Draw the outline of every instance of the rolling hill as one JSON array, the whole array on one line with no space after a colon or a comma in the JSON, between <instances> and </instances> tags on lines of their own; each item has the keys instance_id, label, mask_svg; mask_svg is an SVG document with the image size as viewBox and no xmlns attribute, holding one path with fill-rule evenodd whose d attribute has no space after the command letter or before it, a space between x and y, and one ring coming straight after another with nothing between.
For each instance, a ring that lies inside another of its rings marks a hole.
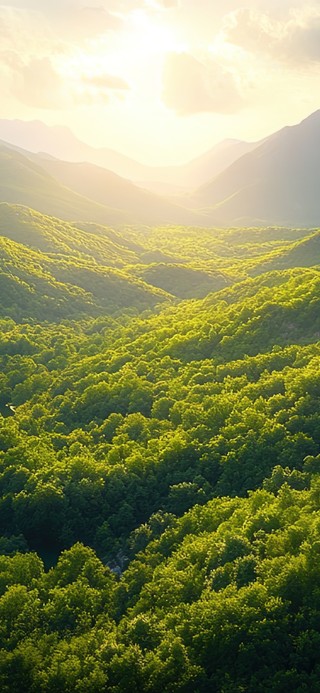
<instances>
[{"instance_id":1,"label":"rolling hill","mask_svg":"<svg viewBox=\"0 0 320 693\"><path fill-rule=\"evenodd\" d=\"M0 204L0 510L0 583L1 691L87 692L189 693L319 691L318 645L320 641L319 595L320 459L320 268L299 266L319 259L319 232L299 229L209 229L174 227L129 227L120 232L88 221L75 225L19 206ZM181 298L211 289L219 289L200 300L177 300L149 284L162 285ZM276 266L283 267L254 277L247 274ZM158 253L163 261L149 262Z\"/></svg>"},{"instance_id":2,"label":"rolling hill","mask_svg":"<svg viewBox=\"0 0 320 693\"><path fill-rule=\"evenodd\" d=\"M287 269L295 267L311 267L320 265L320 231L315 231L304 239L303 239L289 245L289 247L282 249L279 254L275 253L274 257L261 262L254 270L254 273L260 272L258 273L274 270L278 270Z\"/></svg>"},{"instance_id":3,"label":"rolling hill","mask_svg":"<svg viewBox=\"0 0 320 693\"><path fill-rule=\"evenodd\" d=\"M170 299L168 294L143 282L118 269L102 266L87 258L81 256L77 258L59 254L49 254L29 248L25 245L0 236L0 282L1 296L0 317L10 316L19 322L27 320L58 322L62 320L109 315L128 309L140 311L154 306L159 302Z\"/></svg>"},{"instance_id":4,"label":"rolling hill","mask_svg":"<svg viewBox=\"0 0 320 693\"><path fill-rule=\"evenodd\" d=\"M227 274L207 268L201 269L196 269L191 266L187 266L182 264L158 263L152 263L148 265L137 265L131 273L151 285L162 289L179 298L201 298L212 292L218 291L233 282Z\"/></svg>"},{"instance_id":5,"label":"rolling hill","mask_svg":"<svg viewBox=\"0 0 320 693\"><path fill-rule=\"evenodd\" d=\"M76 227L69 222L46 215L24 206L10 204L3 202L0 206L0 234L16 242L21 243L33 249L41 252L58 254L76 258L80 257L93 260L100 264L112 267L120 267L137 262L139 258L132 248L132 244L116 231L106 226L100 228L91 223L83 224L85 230Z\"/></svg>"},{"instance_id":6,"label":"rolling hill","mask_svg":"<svg viewBox=\"0 0 320 693\"><path fill-rule=\"evenodd\" d=\"M179 299L202 298L211 292L215 292L243 279L271 270L315 265L320 261L319 248L319 232L299 229L242 229L218 230L167 226L161 227L127 227L120 231L90 222L73 223L43 214L24 206L0 203L0 233L3 238L13 241L23 250L21 258L25 259L25 251L35 251L39 258L32 263L47 269L56 281L76 286L93 293L98 302L93 312L104 307L107 312L114 310L113 289L110 294L106 281L106 273L122 269L128 282L142 281L152 293L155 287ZM115 305L126 305L126 300L122 303L120 294Z\"/></svg>"}]
</instances>

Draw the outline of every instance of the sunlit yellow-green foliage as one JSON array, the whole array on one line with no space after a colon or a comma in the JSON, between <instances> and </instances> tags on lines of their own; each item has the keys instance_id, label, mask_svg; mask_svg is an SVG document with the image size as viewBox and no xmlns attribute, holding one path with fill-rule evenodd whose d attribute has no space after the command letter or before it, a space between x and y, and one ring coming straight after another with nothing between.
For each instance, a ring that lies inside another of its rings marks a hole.
<instances>
[{"instance_id":1,"label":"sunlit yellow-green foliage","mask_svg":"<svg viewBox=\"0 0 320 693\"><path fill-rule=\"evenodd\" d=\"M228 230L176 227L126 227L116 230L90 222L71 223L42 214L23 206L0 203L0 229L1 235L42 254L36 259L39 268L52 270L53 265L57 265L57 280L61 275L64 283L69 283L87 291L88 283L94 287L99 281L93 274L99 274L99 267L121 269L125 274L127 281L139 279L149 286L149 292L155 287L177 298L201 298L243 279L272 270L286 269L298 266L313 266L320 263L319 232L303 229L232 229ZM84 310L85 314L94 316L101 312L111 312L117 308L139 303L130 294L121 302L113 301L113 286L105 288L106 300L100 308L94 302ZM58 271L64 259L64 264L88 265L89 276L84 277L85 272L66 274ZM66 311L51 315L49 310L48 318L54 320L65 317L75 317L75 312L68 303ZM126 294L125 288L122 284L115 292ZM148 298L138 307L143 309L148 303ZM19 250L23 257L26 252L24 247ZM7 280L11 288L12 277ZM77 305L76 312L81 310Z\"/></svg>"},{"instance_id":2,"label":"sunlit yellow-green foliage","mask_svg":"<svg viewBox=\"0 0 320 693\"><path fill-rule=\"evenodd\" d=\"M16 242L25 244L34 249L46 253L52 253L61 255L72 256L76 259L94 260L100 264L115 267L121 267L127 264L137 261L137 256L131 248L130 240L126 242L122 235L111 229L88 223L82 224L83 230L70 222L63 221L59 219L45 215L21 205L10 205L6 203L0 203L0 226L1 234Z\"/></svg>"},{"instance_id":3,"label":"sunlit yellow-green foliage","mask_svg":"<svg viewBox=\"0 0 320 693\"><path fill-rule=\"evenodd\" d=\"M284 229L211 231L195 229L124 229L114 232L91 224L70 225L21 209L5 208L10 231L1 238L2 315L0 331L0 688L6 693L34 692L189 693L256 693L319 690L320 602L320 273L318 267L318 232ZM24 224L34 232L24 237Z\"/></svg>"},{"instance_id":4,"label":"sunlit yellow-green foliage","mask_svg":"<svg viewBox=\"0 0 320 693\"><path fill-rule=\"evenodd\" d=\"M69 257L65 255L54 255L31 249L19 243L0 237L0 285L1 297L0 316L11 317L19 321L27 320L54 321L113 313L125 308L141 310L153 306L162 301L170 299L167 293L129 275L121 269L101 265L82 257Z\"/></svg>"}]
</instances>

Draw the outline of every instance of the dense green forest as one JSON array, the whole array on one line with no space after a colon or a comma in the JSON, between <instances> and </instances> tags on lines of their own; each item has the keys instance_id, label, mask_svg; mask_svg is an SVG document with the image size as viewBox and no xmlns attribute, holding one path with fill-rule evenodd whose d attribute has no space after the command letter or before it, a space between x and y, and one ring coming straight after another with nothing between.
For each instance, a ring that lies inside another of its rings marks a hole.
<instances>
[{"instance_id":1,"label":"dense green forest","mask_svg":"<svg viewBox=\"0 0 320 693\"><path fill-rule=\"evenodd\" d=\"M0 204L1 285L0 344L0 687L3 692L217 693L318 692L320 687L320 363L320 235L318 229L216 229L126 226L116 230L91 223L62 221L18 205Z\"/></svg>"}]
</instances>

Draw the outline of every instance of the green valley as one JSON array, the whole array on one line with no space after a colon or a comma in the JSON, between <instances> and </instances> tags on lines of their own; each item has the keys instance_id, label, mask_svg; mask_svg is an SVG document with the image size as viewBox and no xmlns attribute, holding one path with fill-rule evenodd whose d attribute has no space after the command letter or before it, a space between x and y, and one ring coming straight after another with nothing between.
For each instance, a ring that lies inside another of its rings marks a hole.
<instances>
[{"instance_id":1,"label":"green valley","mask_svg":"<svg viewBox=\"0 0 320 693\"><path fill-rule=\"evenodd\" d=\"M320 482L320 247L318 230L282 227L213 229L202 227L118 225L116 229L88 219L66 221L9 201L0 204L0 280L1 284L0 347L0 682L3 693L42 692L141 693L251 693L319 690L320 674L317 651L320 638L319 574Z\"/></svg>"}]
</instances>

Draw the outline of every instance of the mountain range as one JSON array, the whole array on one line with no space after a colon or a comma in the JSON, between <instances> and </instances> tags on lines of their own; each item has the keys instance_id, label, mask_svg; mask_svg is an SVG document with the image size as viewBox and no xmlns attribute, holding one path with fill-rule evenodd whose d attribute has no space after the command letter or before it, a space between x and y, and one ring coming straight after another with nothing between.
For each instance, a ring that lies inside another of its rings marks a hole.
<instances>
[{"instance_id":1,"label":"mountain range","mask_svg":"<svg viewBox=\"0 0 320 693\"><path fill-rule=\"evenodd\" d=\"M208 181L208 179L219 173L243 154L253 149L257 143L249 143L234 139L228 139L216 145L208 152L183 165L177 166L147 166L120 153L107 148L95 148L83 142L76 137L69 128L58 126L48 126L40 121L28 121L0 119L0 139L34 153L45 153L67 162L87 162L108 169L121 176L137 183L156 192L176 193L183 189L193 189Z\"/></svg>"},{"instance_id":2,"label":"mountain range","mask_svg":"<svg viewBox=\"0 0 320 693\"><path fill-rule=\"evenodd\" d=\"M44 213L70 220L91 221L102 225L145 224L177 224L199 226L258 226L273 225L296 226L317 226L320 215L319 179L320 169L320 158L317 145L320 135L320 109L297 125L283 128L260 142L250 143L233 140L226 140L182 167L147 167L110 150L93 148L81 142L66 128L51 128L39 122L0 121L0 136L8 138L0 146L1 171L0 178L1 201L27 205ZM131 180L144 179L154 193ZM157 194L164 190L171 195Z\"/></svg>"},{"instance_id":3,"label":"mountain range","mask_svg":"<svg viewBox=\"0 0 320 693\"><path fill-rule=\"evenodd\" d=\"M89 163L70 163L61 161L42 155L36 155L5 143L0 143L0 197L2 201L25 205L46 214L69 220L90 221L106 225L137 224L158 224L169 223L193 225L205 225L205 218L201 212L191 210L136 186L130 181L122 178L112 172Z\"/></svg>"}]
</instances>

